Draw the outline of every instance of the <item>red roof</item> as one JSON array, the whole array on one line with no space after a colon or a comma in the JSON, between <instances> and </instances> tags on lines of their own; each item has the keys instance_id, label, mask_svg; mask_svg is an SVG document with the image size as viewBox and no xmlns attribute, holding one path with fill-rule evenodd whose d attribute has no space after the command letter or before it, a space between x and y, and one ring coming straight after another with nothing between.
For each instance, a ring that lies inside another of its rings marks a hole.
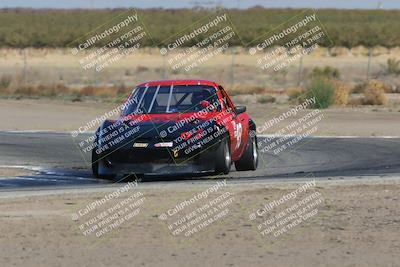
<instances>
[{"instance_id":1,"label":"red roof","mask_svg":"<svg viewBox=\"0 0 400 267\"><path fill-rule=\"evenodd\" d=\"M138 85L138 87L143 86L150 86L167 85L165 86L172 85L205 85L217 87L220 86L215 82L207 80L160 80L158 81L151 81L143 83Z\"/></svg>"}]
</instances>

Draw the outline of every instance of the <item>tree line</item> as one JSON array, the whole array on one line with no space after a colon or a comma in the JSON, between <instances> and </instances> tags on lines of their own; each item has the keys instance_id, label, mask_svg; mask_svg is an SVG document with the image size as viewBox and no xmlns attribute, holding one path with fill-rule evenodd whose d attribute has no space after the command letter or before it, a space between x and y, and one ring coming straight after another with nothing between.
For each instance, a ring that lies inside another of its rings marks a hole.
<instances>
[{"instance_id":1,"label":"tree line","mask_svg":"<svg viewBox=\"0 0 400 267\"><path fill-rule=\"evenodd\" d=\"M77 45L78 40L101 25L111 25L119 15L127 11L126 9L103 9L95 10L73 9L68 10L46 9L0 9L0 47L13 47L17 48L32 47L71 47ZM315 11L323 26L333 43L326 41L321 45L326 46L332 45L350 47L361 45L369 47L379 45L387 47L400 46L400 10L355 10L323 9ZM246 10L230 9L226 11L240 38L232 39L233 45L241 45L249 43L270 31L304 11L300 9L267 9L260 7L255 7ZM214 11L202 9L146 9L137 11L141 20L152 37L145 40L144 46L155 46L191 25L201 22L209 14Z\"/></svg>"}]
</instances>

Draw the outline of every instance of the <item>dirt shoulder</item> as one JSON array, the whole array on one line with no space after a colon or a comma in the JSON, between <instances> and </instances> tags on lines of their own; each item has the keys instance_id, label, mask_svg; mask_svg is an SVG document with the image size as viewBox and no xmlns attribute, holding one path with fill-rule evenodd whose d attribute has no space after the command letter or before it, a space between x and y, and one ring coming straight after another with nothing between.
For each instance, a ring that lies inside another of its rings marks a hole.
<instances>
[{"instance_id":1,"label":"dirt shoulder","mask_svg":"<svg viewBox=\"0 0 400 267\"><path fill-rule=\"evenodd\" d=\"M0 130L37 130L70 131L77 130L78 128L116 108L119 104L88 102L70 102L58 100L48 100L44 99L34 100L27 99L17 100L12 100L0 99L0 119L2 123ZM323 110L324 117L318 126L318 130L313 134L323 136L399 136L398 127L400 123L400 109L396 108L374 108L370 107L350 108L333 108ZM241 103L247 105L248 112L255 121L259 127L274 117L288 111L291 107L287 105L265 104L249 102L250 103ZM310 111L311 110L303 110L295 117L289 119L277 127L272 127L263 134L270 134L279 131L280 127L289 123Z\"/></svg>"},{"instance_id":2,"label":"dirt shoulder","mask_svg":"<svg viewBox=\"0 0 400 267\"><path fill-rule=\"evenodd\" d=\"M248 215L257 208L261 209L266 202L271 201L291 192L300 187L301 183L276 183L230 184L228 179L226 186L218 193L229 192L235 199L229 206L229 213L219 220L215 221L191 236L173 236L169 230L167 221L160 220L159 215L210 187L206 184L186 184L175 187L166 185L159 188L146 185L140 185L133 189L132 194L139 192L144 200L137 215L100 237L84 236L79 229L83 217L74 221L70 216L97 200L101 200L110 190L91 192L76 189L73 193L63 194L55 191L53 195L46 195L14 197L0 194L0 221L2 228L0 235L0 265L6 266L187 266L190 261L190 266L373 266L397 266L400 261L400 237L397 233L400 220L398 200L400 193L400 181L396 180L330 181L318 182L312 192L319 192L323 198L323 202L318 206L318 213L276 238L272 235L262 236L259 231L258 224L261 218L251 222Z\"/></svg>"},{"instance_id":3,"label":"dirt shoulder","mask_svg":"<svg viewBox=\"0 0 400 267\"><path fill-rule=\"evenodd\" d=\"M21 168L20 168L1 167L0 168L0 179L3 177L8 177L25 176L32 175L36 174L36 172Z\"/></svg>"}]
</instances>

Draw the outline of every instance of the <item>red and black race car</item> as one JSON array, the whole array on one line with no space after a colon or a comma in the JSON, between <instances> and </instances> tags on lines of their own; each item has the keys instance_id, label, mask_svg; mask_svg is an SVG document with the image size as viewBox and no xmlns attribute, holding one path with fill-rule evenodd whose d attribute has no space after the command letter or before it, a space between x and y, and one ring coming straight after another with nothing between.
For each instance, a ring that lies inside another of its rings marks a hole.
<instances>
[{"instance_id":1,"label":"red and black race car","mask_svg":"<svg viewBox=\"0 0 400 267\"><path fill-rule=\"evenodd\" d=\"M258 163L256 125L246 112L246 106L235 106L222 86L214 82L205 80L171 80L167 81L154 81L141 84L137 86L124 104L120 117L116 120L107 120L96 130L94 148L92 152L92 168L94 176L101 178L113 178L119 174L133 174L140 175L159 174L220 173L229 174L233 161L237 171L256 170Z\"/></svg>"}]
</instances>

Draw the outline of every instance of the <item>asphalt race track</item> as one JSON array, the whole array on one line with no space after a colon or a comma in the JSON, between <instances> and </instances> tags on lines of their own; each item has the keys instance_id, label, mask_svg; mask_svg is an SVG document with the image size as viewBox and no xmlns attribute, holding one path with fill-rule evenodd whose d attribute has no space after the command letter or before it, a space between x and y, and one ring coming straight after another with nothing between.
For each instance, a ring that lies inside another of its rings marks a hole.
<instances>
[{"instance_id":1,"label":"asphalt race track","mask_svg":"<svg viewBox=\"0 0 400 267\"><path fill-rule=\"evenodd\" d=\"M324 179L335 177L340 179L353 178L363 178L373 176L382 177L388 175L400 173L400 138L328 138L319 137L315 138L306 138L298 142L295 146L276 155L271 152L260 153L259 167L257 171L251 172L236 172L233 165L229 176L234 181L252 181L262 179L276 179L303 178L308 175ZM84 158L74 143L70 133L30 132L0 132L0 167L22 167L39 171L38 175L4 178L0 178L0 188L30 187L37 186L80 186L98 184L109 184L109 181L99 180L92 177L88 158ZM202 177L154 177L150 180L156 180L167 183L209 180L210 176ZM260 142L266 137L259 137Z\"/></svg>"}]
</instances>

